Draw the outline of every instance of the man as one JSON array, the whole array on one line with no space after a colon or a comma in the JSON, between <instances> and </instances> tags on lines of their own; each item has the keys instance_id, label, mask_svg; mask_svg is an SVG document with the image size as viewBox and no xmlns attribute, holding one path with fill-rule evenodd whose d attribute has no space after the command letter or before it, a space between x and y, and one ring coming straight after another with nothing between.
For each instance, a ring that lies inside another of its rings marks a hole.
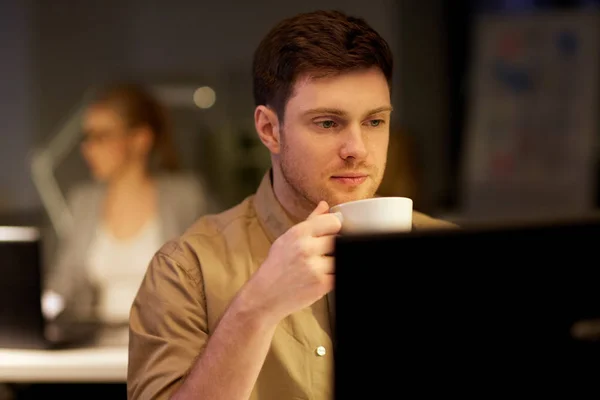
<instances>
[{"instance_id":1,"label":"man","mask_svg":"<svg viewBox=\"0 0 600 400\"><path fill-rule=\"evenodd\" d=\"M271 154L272 169L266 174L255 195L221 214L202 218L181 237L164 245L151 262L131 311L128 391L130 399L332 399L333 357L327 295L334 287L334 260L330 255L342 221L327 211L335 204L375 196L385 169L391 111L390 90L392 75L392 56L386 42L362 20L345 16L341 13L323 11L299 15L283 21L273 28L258 46L253 62L256 131ZM414 229L450 225L415 212Z\"/></svg>"}]
</instances>

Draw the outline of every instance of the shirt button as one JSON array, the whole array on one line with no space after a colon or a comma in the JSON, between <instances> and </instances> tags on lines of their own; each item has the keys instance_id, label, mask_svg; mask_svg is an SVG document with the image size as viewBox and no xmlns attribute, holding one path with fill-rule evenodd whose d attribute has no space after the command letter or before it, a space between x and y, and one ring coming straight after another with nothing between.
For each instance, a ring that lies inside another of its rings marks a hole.
<instances>
[{"instance_id":1,"label":"shirt button","mask_svg":"<svg viewBox=\"0 0 600 400\"><path fill-rule=\"evenodd\" d=\"M321 346L318 346L316 349L316 353L317 355L322 357L323 356L326 354L326 350L325 347Z\"/></svg>"}]
</instances>

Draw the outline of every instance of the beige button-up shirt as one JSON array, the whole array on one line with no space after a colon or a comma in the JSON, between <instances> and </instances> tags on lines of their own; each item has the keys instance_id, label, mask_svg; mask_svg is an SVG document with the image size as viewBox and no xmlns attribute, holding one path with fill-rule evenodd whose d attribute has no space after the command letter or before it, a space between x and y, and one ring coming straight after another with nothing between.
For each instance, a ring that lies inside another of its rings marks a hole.
<instances>
[{"instance_id":1,"label":"beige button-up shirt","mask_svg":"<svg viewBox=\"0 0 600 400\"><path fill-rule=\"evenodd\" d=\"M202 217L180 237L165 244L152 259L131 310L128 376L128 398L133 399L164 399L169 397L181 383L203 348L230 301L266 258L271 244L294 224L276 199L272 188L271 175L267 172L256 193L234 207L220 214ZM308 308L287 317L278 326L269 351L251 396L252 400L275 400L300 399L323 400L333 398L333 374L334 356L327 296ZM415 212L413 218L414 228L446 226L451 224Z\"/></svg>"}]
</instances>

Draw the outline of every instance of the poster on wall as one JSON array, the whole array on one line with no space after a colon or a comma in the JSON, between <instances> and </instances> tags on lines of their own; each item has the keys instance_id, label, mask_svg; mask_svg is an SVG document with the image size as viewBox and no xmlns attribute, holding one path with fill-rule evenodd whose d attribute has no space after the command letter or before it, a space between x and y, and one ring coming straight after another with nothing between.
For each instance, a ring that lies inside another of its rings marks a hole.
<instances>
[{"instance_id":1,"label":"poster on wall","mask_svg":"<svg viewBox=\"0 0 600 400\"><path fill-rule=\"evenodd\" d=\"M525 15L481 16L477 23L472 63L470 67L471 75L462 182L464 211L466 217L486 219L556 217L585 214L594 210L596 199L597 143L600 107L598 100L599 79L600 25L597 13L554 13L537 15Z\"/></svg>"}]
</instances>

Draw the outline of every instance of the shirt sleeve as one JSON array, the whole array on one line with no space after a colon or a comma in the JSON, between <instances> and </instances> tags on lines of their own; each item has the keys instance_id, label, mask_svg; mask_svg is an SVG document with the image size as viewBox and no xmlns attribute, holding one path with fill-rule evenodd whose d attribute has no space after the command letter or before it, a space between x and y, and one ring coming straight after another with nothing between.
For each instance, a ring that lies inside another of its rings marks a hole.
<instances>
[{"instance_id":1,"label":"shirt sleeve","mask_svg":"<svg viewBox=\"0 0 600 400\"><path fill-rule=\"evenodd\" d=\"M208 338L208 329L206 305L201 272L198 260L187 247L175 241L166 244L155 255L151 261L132 306L130 314L129 354L127 388L129 399L168 399L178 387L204 347Z\"/></svg>"}]
</instances>

